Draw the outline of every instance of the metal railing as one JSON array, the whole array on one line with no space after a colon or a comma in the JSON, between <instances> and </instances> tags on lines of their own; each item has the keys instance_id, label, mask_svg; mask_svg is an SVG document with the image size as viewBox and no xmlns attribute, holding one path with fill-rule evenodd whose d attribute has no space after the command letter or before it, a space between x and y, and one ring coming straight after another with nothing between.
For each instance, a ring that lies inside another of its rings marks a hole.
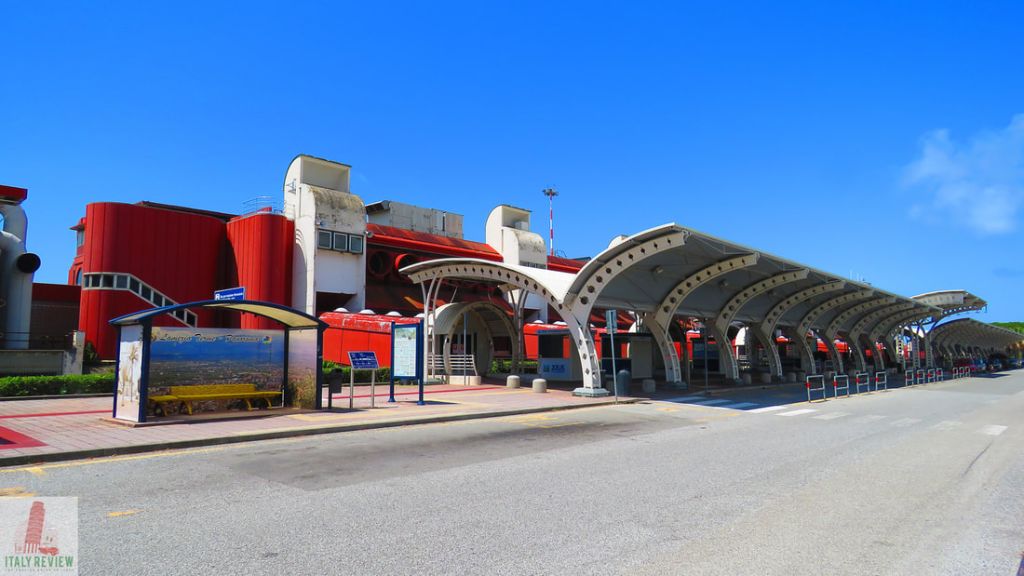
<instances>
[{"instance_id":1,"label":"metal railing","mask_svg":"<svg viewBox=\"0 0 1024 576\"><path fill-rule=\"evenodd\" d=\"M849 376L845 375L837 375L839 374L833 376L832 380L834 397L838 399L839 391L843 390L846 396L850 398L850 393Z\"/></svg>"},{"instance_id":2,"label":"metal railing","mask_svg":"<svg viewBox=\"0 0 1024 576\"><path fill-rule=\"evenodd\" d=\"M881 371L875 373L875 378L874 376L875 384L875 391L879 391L878 390L880 386L886 390L887 390L887 372Z\"/></svg>"},{"instance_id":3,"label":"metal railing","mask_svg":"<svg viewBox=\"0 0 1024 576\"><path fill-rule=\"evenodd\" d=\"M808 402L812 401L811 397L813 392L821 393L822 397L821 400L827 400L827 394L825 384L825 379L824 375L808 375L805 379L805 384L807 391ZM816 382L820 386L811 386Z\"/></svg>"},{"instance_id":4,"label":"metal railing","mask_svg":"<svg viewBox=\"0 0 1024 576\"><path fill-rule=\"evenodd\" d=\"M855 373L855 385L857 393L861 393L862 389L866 389L867 392L871 392L871 379L870 374L864 372L860 373Z\"/></svg>"}]
</instances>

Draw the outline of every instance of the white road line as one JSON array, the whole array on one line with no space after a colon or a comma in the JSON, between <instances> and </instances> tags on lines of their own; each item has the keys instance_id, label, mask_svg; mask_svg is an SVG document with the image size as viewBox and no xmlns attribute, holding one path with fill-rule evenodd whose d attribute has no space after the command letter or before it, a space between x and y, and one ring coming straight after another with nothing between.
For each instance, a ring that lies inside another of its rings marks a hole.
<instances>
[{"instance_id":1,"label":"white road line","mask_svg":"<svg viewBox=\"0 0 1024 576\"><path fill-rule=\"evenodd\" d=\"M843 412L830 412L822 415L814 416L811 418L822 420L830 420L839 418L850 415L849 413Z\"/></svg>"},{"instance_id":2,"label":"white road line","mask_svg":"<svg viewBox=\"0 0 1024 576\"><path fill-rule=\"evenodd\" d=\"M999 425L988 425L978 430L979 433L993 436L997 436L1003 433L1007 428L1007 426Z\"/></svg>"},{"instance_id":3,"label":"white road line","mask_svg":"<svg viewBox=\"0 0 1024 576\"><path fill-rule=\"evenodd\" d=\"M776 406L770 406L754 409L748 412L755 413L766 413L786 409L790 407L787 405L778 405Z\"/></svg>"},{"instance_id":4,"label":"white road line","mask_svg":"<svg viewBox=\"0 0 1024 576\"><path fill-rule=\"evenodd\" d=\"M921 419L911 418L902 418L904 419L897 420L891 423L891 426L896 427L908 427L915 424L921 422Z\"/></svg>"},{"instance_id":5,"label":"white road line","mask_svg":"<svg viewBox=\"0 0 1024 576\"><path fill-rule=\"evenodd\" d=\"M880 415L867 415L856 419L853 421L860 423L868 423L877 421L885 418L888 416Z\"/></svg>"},{"instance_id":6,"label":"white road line","mask_svg":"<svg viewBox=\"0 0 1024 576\"><path fill-rule=\"evenodd\" d=\"M738 410L742 410L753 407L757 406L759 405L755 403L745 402L730 404L722 406L719 408Z\"/></svg>"},{"instance_id":7,"label":"white road line","mask_svg":"<svg viewBox=\"0 0 1024 576\"><path fill-rule=\"evenodd\" d=\"M962 423L958 421L943 421L930 427L935 430L951 430L961 427Z\"/></svg>"},{"instance_id":8,"label":"white road line","mask_svg":"<svg viewBox=\"0 0 1024 576\"><path fill-rule=\"evenodd\" d=\"M691 402L697 400L701 400L706 399L702 396L685 396L683 397L679 397L662 400L662 401L667 402L673 402L680 403Z\"/></svg>"},{"instance_id":9,"label":"white road line","mask_svg":"<svg viewBox=\"0 0 1024 576\"><path fill-rule=\"evenodd\" d=\"M785 416L789 417L801 415L816 412L818 411L814 409L799 409L791 411L779 413L778 416Z\"/></svg>"},{"instance_id":10,"label":"white road line","mask_svg":"<svg viewBox=\"0 0 1024 576\"><path fill-rule=\"evenodd\" d=\"M732 400L726 399L710 399L712 400L707 400L699 402L695 402L694 405L709 406L713 406L726 403L732 402Z\"/></svg>"}]
</instances>

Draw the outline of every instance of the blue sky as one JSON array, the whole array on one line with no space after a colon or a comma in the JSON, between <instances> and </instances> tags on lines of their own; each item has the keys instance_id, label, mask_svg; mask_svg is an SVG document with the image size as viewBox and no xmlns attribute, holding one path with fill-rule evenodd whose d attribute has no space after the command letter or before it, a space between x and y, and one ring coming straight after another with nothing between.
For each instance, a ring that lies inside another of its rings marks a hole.
<instances>
[{"instance_id":1,"label":"blue sky","mask_svg":"<svg viewBox=\"0 0 1024 576\"><path fill-rule=\"evenodd\" d=\"M1019 41L1020 3L714 3L710 5L620 3L355 3L216 6L212 3L105 4L102 10L77 3L8 2L1 5L0 183L29 188L30 248L44 258L36 281L63 282L74 251L73 226L88 202L153 200L237 213L255 195L280 196L284 171L292 157L303 152L353 165L353 191L368 201L392 199L463 213L468 238L482 240L485 215L499 202L534 209L534 230L546 232L546 186L556 186L556 248L570 256L593 255L614 236L672 221L905 294L965 287L990 301L984 320L1023 320L1024 116L1024 43Z\"/></svg>"}]
</instances>

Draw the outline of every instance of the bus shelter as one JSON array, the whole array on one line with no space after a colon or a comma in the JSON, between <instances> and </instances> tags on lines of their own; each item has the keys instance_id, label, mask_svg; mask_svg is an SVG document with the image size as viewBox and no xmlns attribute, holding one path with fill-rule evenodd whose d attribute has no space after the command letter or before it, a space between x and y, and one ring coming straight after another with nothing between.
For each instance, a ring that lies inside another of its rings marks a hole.
<instances>
[{"instance_id":1,"label":"bus shelter","mask_svg":"<svg viewBox=\"0 0 1024 576\"><path fill-rule=\"evenodd\" d=\"M116 318L109 322L118 328L119 353L117 358L113 415L114 419L143 423L153 417L204 409L223 410L238 404L250 409L282 406L320 410L323 381L322 366L323 333L328 325L314 317L294 309L273 303L243 300L207 300L148 309ZM275 321L281 328L275 329L193 327L180 321L189 309L210 309L246 313Z\"/></svg>"}]
</instances>

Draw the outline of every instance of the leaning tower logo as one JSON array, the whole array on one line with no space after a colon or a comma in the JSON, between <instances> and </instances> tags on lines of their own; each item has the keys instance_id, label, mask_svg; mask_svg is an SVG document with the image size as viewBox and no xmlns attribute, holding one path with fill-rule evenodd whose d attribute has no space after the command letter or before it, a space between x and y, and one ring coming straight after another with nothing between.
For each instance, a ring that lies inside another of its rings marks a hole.
<instances>
[{"instance_id":1,"label":"leaning tower logo","mask_svg":"<svg viewBox=\"0 0 1024 576\"><path fill-rule=\"evenodd\" d=\"M3 561L0 567L0 575L41 574L78 574L78 527L77 498L0 498L0 551L3 555Z\"/></svg>"}]
</instances>

